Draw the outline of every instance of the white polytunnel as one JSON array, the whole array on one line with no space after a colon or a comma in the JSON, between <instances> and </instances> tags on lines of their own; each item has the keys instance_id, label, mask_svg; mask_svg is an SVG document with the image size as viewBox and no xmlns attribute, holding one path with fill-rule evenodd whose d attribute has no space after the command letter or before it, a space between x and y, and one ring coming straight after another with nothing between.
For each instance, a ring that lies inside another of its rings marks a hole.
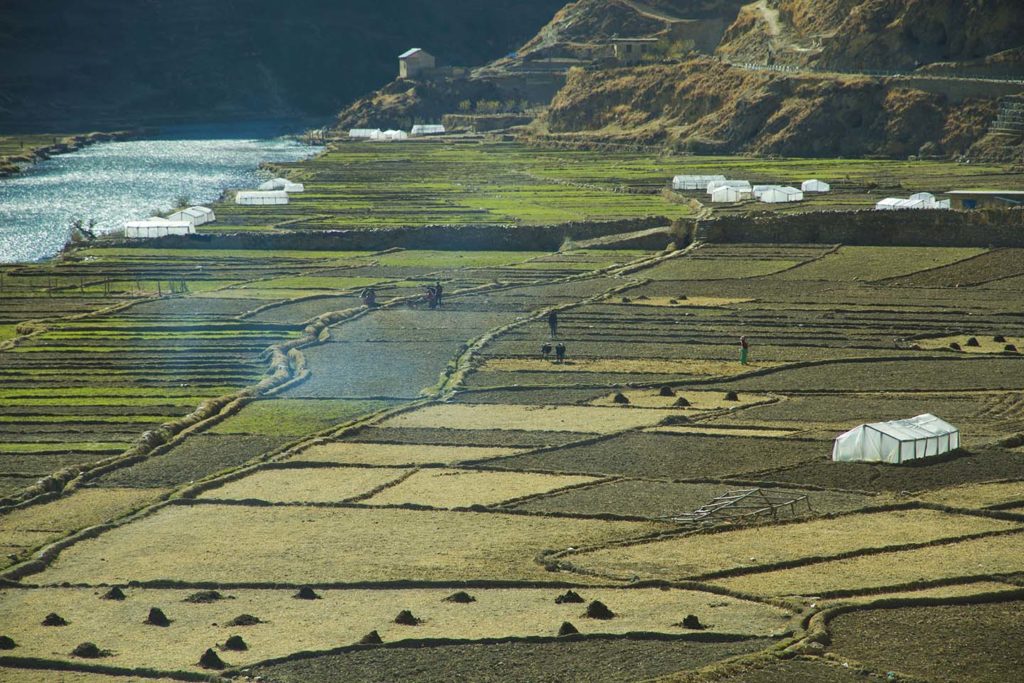
<instances>
[{"instance_id":1,"label":"white polytunnel","mask_svg":"<svg viewBox=\"0 0 1024 683\"><path fill-rule=\"evenodd\" d=\"M236 195L236 204L243 205L281 205L289 203L288 193L284 191L239 191Z\"/></svg>"},{"instance_id":2,"label":"white polytunnel","mask_svg":"<svg viewBox=\"0 0 1024 683\"><path fill-rule=\"evenodd\" d=\"M418 124L413 126L410 132L411 136L417 136L438 135L445 134L446 130L444 125L436 124Z\"/></svg>"},{"instance_id":3,"label":"white polytunnel","mask_svg":"<svg viewBox=\"0 0 1024 683\"><path fill-rule=\"evenodd\" d=\"M831 188L828 183L815 179L805 180L801 185L801 191L806 193L809 192L829 192Z\"/></svg>"},{"instance_id":4,"label":"white polytunnel","mask_svg":"<svg viewBox=\"0 0 1024 683\"><path fill-rule=\"evenodd\" d=\"M924 414L912 418L887 422L863 424L839 436L834 443L832 460L846 462L877 462L898 464L912 460L940 455L960 447L960 433L956 427L931 414Z\"/></svg>"},{"instance_id":5,"label":"white polytunnel","mask_svg":"<svg viewBox=\"0 0 1024 683\"><path fill-rule=\"evenodd\" d=\"M139 221L130 221L125 223L125 237L129 239L154 238L172 235L186 235L195 233L195 227L192 223L184 221L174 221L161 218L155 218Z\"/></svg>"},{"instance_id":6,"label":"white polytunnel","mask_svg":"<svg viewBox=\"0 0 1024 683\"><path fill-rule=\"evenodd\" d=\"M752 189L749 181L743 180L712 180L707 183L706 188L707 195L710 195L717 189L721 187L733 187L742 190L751 191Z\"/></svg>"},{"instance_id":7,"label":"white polytunnel","mask_svg":"<svg viewBox=\"0 0 1024 683\"><path fill-rule=\"evenodd\" d=\"M258 186L258 190L263 191L269 191L280 190L291 193L300 193L304 192L304 185L301 183L296 183L284 178L279 177L266 181Z\"/></svg>"},{"instance_id":8,"label":"white polytunnel","mask_svg":"<svg viewBox=\"0 0 1024 683\"><path fill-rule=\"evenodd\" d=\"M188 222L195 226L197 226L212 222L216 219L214 211L208 207L198 206L193 206L168 215L167 220L179 222Z\"/></svg>"},{"instance_id":9,"label":"white polytunnel","mask_svg":"<svg viewBox=\"0 0 1024 683\"><path fill-rule=\"evenodd\" d=\"M803 192L795 188L786 186L785 187L775 186L762 190L758 199L764 203L782 203L802 201L804 198Z\"/></svg>"},{"instance_id":10,"label":"white polytunnel","mask_svg":"<svg viewBox=\"0 0 1024 683\"><path fill-rule=\"evenodd\" d=\"M676 190L705 190L709 182L716 181L723 181L726 179L724 175L677 175L673 177L672 188Z\"/></svg>"}]
</instances>

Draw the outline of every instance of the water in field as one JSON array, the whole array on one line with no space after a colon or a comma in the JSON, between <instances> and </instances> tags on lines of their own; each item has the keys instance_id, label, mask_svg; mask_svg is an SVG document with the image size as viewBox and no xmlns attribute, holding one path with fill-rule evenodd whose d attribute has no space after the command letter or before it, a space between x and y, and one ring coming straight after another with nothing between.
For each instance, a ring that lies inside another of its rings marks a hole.
<instances>
[{"instance_id":1,"label":"water in field","mask_svg":"<svg viewBox=\"0 0 1024 683\"><path fill-rule=\"evenodd\" d=\"M254 187L262 177L256 170L261 161L298 161L320 150L280 136L281 126L247 124L243 126L216 125L184 127L168 131L160 138L96 144L75 153L53 157L13 177L0 180L0 262L30 261L50 257L58 253L69 237L72 219L96 219L98 233L120 229L126 220L143 219L172 209L183 198L193 205L217 200L225 190Z\"/></svg>"}]
</instances>

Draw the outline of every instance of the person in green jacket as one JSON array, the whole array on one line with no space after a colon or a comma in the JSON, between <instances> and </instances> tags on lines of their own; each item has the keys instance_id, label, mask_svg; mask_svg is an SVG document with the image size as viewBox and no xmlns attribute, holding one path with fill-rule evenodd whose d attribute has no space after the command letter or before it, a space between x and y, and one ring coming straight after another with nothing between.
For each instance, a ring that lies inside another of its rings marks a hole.
<instances>
[{"instance_id":1,"label":"person in green jacket","mask_svg":"<svg viewBox=\"0 0 1024 683\"><path fill-rule=\"evenodd\" d=\"M745 336L740 336L740 361L741 365L748 365L749 344Z\"/></svg>"}]
</instances>

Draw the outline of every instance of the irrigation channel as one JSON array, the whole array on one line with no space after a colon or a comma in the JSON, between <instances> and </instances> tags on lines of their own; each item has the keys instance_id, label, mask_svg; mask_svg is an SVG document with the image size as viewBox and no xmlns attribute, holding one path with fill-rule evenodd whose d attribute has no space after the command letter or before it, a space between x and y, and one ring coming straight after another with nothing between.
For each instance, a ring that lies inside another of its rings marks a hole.
<instances>
[{"instance_id":1,"label":"irrigation channel","mask_svg":"<svg viewBox=\"0 0 1024 683\"><path fill-rule=\"evenodd\" d=\"M283 136L298 129L292 125L247 123L243 125L216 124L165 129L157 138L101 143L38 163L13 177L0 181L0 263L40 260L56 255L68 240L72 219L96 220L98 233L119 229L125 220L146 218L156 213L169 211L182 199L196 205L216 200L225 190L252 187L261 175L257 168L261 162L298 161L321 150Z\"/></svg>"}]
</instances>

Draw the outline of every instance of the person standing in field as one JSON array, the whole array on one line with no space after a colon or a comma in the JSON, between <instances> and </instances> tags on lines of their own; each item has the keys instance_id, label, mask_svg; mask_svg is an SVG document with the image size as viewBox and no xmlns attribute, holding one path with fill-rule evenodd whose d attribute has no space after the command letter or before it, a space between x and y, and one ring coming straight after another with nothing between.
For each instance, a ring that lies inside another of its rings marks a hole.
<instances>
[{"instance_id":1,"label":"person standing in field","mask_svg":"<svg viewBox=\"0 0 1024 683\"><path fill-rule=\"evenodd\" d=\"M557 337L558 317L556 311L552 310L549 314L547 319L549 327L550 333L550 338L553 339Z\"/></svg>"},{"instance_id":2,"label":"person standing in field","mask_svg":"<svg viewBox=\"0 0 1024 683\"><path fill-rule=\"evenodd\" d=\"M442 299L443 289L441 282L437 280L434 288L436 293L435 297L437 307L440 307L442 303Z\"/></svg>"},{"instance_id":3,"label":"person standing in field","mask_svg":"<svg viewBox=\"0 0 1024 683\"><path fill-rule=\"evenodd\" d=\"M740 361L741 365L748 365L749 344L745 336L740 336Z\"/></svg>"}]
</instances>

